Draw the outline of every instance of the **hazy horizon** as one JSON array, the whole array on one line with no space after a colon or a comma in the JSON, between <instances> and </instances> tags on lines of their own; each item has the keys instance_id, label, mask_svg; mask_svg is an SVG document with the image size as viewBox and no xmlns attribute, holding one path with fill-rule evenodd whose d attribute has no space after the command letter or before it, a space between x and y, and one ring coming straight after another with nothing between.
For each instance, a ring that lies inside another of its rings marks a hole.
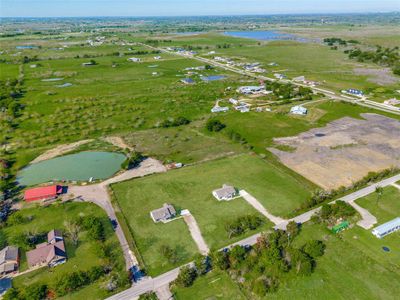
<instances>
[{"instance_id":1,"label":"hazy horizon","mask_svg":"<svg viewBox=\"0 0 400 300\"><path fill-rule=\"evenodd\" d=\"M364 13L375 13L396 12L400 11L400 0L384 0L380 1L372 0L333 0L329 2L318 0L273 0L269 1L261 0L221 0L217 1L207 0L189 0L185 1L177 0L155 0L151 1L137 0L132 1L126 0L115 0L111 2L106 0L0 0L0 17L30 17L34 18L47 17L180 17L213 16L255 15L306 14L329 14Z\"/></svg>"}]
</instances>

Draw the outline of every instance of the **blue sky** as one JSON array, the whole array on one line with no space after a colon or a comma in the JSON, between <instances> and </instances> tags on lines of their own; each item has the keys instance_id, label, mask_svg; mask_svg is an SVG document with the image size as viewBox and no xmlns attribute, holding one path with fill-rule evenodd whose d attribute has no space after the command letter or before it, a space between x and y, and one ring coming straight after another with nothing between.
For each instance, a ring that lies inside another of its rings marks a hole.
<instances>
[{"instance_id":1,"label":"blue sky","mask_svg":"<svg viewBox=\"0 0 400 300\"><path fill-rule=\"evenodd\" d=\"M0 16L5 17L47 17L68 16L182 16L205 15L230 15L253 14L312 13L335 13L358 12L377 12L400 11L400 0L0 0Z\"/></svg>"}]
</instances>

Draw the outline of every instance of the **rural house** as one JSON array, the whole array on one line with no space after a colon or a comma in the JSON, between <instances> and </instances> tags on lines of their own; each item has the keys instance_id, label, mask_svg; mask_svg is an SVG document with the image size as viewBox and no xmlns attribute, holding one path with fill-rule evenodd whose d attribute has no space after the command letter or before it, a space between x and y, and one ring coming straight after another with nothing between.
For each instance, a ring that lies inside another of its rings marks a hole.
<instances>
[{"instance_id":1,"label":"rural house","mask_svg":"<svg viewBox=\"0 0 400 300\"><path fill-rule=\"evenodd\" d=\"M161 222L165 223L176 216L176 211L174 207L170 204L165 203L162 208L157 209L150 212L150 215L154 222L156 223L161 221Z\"/></svg>"},{"instance_id":2,"label":"rural house","mask_svg":"<svg viewBox=\"0 0 400 300\"><path fill-rule=\"evenodd\" d=\"M234 198L237 194L237 192L235 188L226 184L225 183L222 187L222 188L214 190L212 193L215 198L220 201L223 200L229 201L230 200Z\"/></svg>"},{"instance_id":3,"label":"rural house","mask_svg":"<svg viewBox=\"0 0 400 300\"><path fill-rule=\"evenodd\" d=\"M180 81L185 84L192 84L196 82L192 79L190 78L183 78L185 79L181 79Z\"/></svg>"},{"instance_id":4,"label":"rural house","mask_svg":"<svg viewBox=\"0 0 400 300\"><path fill-rule=\"evenodd\" d=\"M295 106L291 108L290 111L291 114L302 115L306 115L308 111L306 110L308 109L302 106Z\"/></svg>"},{"instance_id":5,"label":"rural house","mask_svg":"<svg viewBox=\"0 0 400 300\"><path fill-rule=\"evenodd\" d=\"M396 231L400 230L400 217L398 217L373 229L372 232L376 237L381 238L387 235Z\"/></svg>"},{"instance_id":6,"label":"rural house","mask_svg":"<svg viewBox=\"0 0 400 300\"><path fill-rule=\"evenodd\" d=\"M29 251L26 253L28 264L30 268L37 266L48 265L49 267L53 267L60 264L65 263L67 258L65 248L64 240L59 230L53 230L48 233L48 242L43 243L36 245L36 249Z\"/></svg>"},{"instance_id":7,"label":"rural house","mask_svg":"<svg viewBox=\"0 0 400 300\"><path fill-rule=\"evenodd\" d=\"M18 248L13 246L7 246L0 251L0 275L5 275L11 273L12 273L18 270L19 262L19 257Z\"/></svg>"},{"instance_id":8,"label":"rural house","mask_svg":"<svg viewBox=\"0 0 400 300\"><path fill-rule=\"evenodd\" d=\"M132 57L127 59L129 60L127 61L134 62L139 62L142 60L140 58Z\"/></svg>"}]
</instances>

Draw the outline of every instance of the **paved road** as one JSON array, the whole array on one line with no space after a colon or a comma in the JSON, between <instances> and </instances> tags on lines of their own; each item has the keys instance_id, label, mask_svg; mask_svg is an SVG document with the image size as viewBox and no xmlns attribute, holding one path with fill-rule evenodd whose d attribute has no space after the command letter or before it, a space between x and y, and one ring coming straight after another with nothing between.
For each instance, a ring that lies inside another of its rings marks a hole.
<instances>
[{"instance_id":1,"label":"paved road","mask_svg":"<svg viewBox=\"0 0 400 300\"><path fill-rule=\"evenodd\" d=\"M272 222L276 225L277 225L286 221L285 219L275 216L269 213L261 203L254 197L244 190L240 190L239 193L248 203Z\"/></svg>"},{"instance_id":2,"label":"paved road","mask_svg":"<svg viewBox=\"0 0 400 300\"><path fill-rule=\"evenodd\" d=\"M335 92L317 87L313 87L297 82L293 81L289 79L281 79L280 81L284 83L290 83L294 85L301 86L309 88L318 93L321 93L331 99L344 101L352 103L382 111L400 115L398 108L392 108L388 106L384 106L377 104L373 101L352 97L348 95L336 95ZM217 61L199 56L190 56L179 53L161 48L151 46L144 43L137 43L146 47L166 53L200 61L207 64L211 65L239 74L247 76L254 78L258 80L271 81L276 81L276 78L272 78L261 75L256 74L231 66L218 62Z\"/></svg>"},{"instance_id":3,"label":"paved road","mask_svg":"<svg viewBox=\"0 0 400 300\"><path fill-rule=\"evenodd\" d=\"M68 186L68 193L64 197L65 199L73 197L78 200L91 202L101 207L107 214L110 219L117 220L117 219L108 191L108 184L114 183L159 172L165 172L166 168L158 161L149 157L141 163L138 167L124 172L116 176L97 184L82 186ZM115 232L122 248L126 264L126 269L128 270L133 266L139 264L133 252L129 247L129 245L123 231L120 226L116 226Z\"/></svg>"}]
</instances>

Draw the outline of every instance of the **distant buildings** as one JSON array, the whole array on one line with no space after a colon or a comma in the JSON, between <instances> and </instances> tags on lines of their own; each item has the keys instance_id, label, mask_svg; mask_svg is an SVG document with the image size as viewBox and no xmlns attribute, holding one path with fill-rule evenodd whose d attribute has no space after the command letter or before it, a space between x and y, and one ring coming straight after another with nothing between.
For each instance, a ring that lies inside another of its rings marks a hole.
<instances>
[{"instance_id":1,"label":"distant buildings","mask_svg":"<svg viewBox=\"0 0 400 300\"><path fill-rule=\"evenodd\" d=\"M165 223L176 216L176 211L174 207L170 204L165 203L161 208L151 211L150 214L151 217L155 223L161 222Z\"/></svg>"},{"instance_id":2,"label":"distant buildings","mask_svg":"<svg viewBox=\"0 0 400 300\"><path fill-rule=\"evenodd\" d=\"M19 266L19 252L17 247L11 246L7 246L0 251L0 275L6 275L17 271Z\"/></svg>"},{"instance_id":3,"label":"distant buildings","mask_svg":"<svg viewBox=\"0 0 400 300\"><path fill-rule=\"evenodd\" d=\"M251 111L250 110L250 106L248 104L244 103L240 103L240 105L236 106L235 105L235 110L239 111L243 113Z\"/></svg>"},{"instance_id":4,"label":"distant buildings","mask_svg":"<svg viewBox=\"0 0 400 300\"><path fill-rule=\"evenodd\" d=\"M308 111L305 107L301 106L295 106L291 108L290 111L291 114L302 115L306 115Z\"/></svg>"},{"instance_id":5,"label":"distant buildings","mask_svg":"<svg viewBox=\"0 0 400 300\"><path fill-rule=\"evenodd\" d=\"M156 60L160 60L161 58L161 56L155 56L154 59Z\"/></svg>"},{"instance_id":6,"label":"distant buildings","mask_svg":"<svg viewBox=\"0 0 400 300\"><path fill-rule=\"evenodd\" d=\"M287 76L283 74L278 73L274 73L274 77L278 79L282 79L287 78Z\"/></svg>"},{"instance_id":7,"label":"distant buildings","mask_svg":"<svg viewBox=\"0 0 400 300\"><path fill-rule=\"evenodd\" d=\"M211 110L212 113L223 112L225 112L229 110L229 107L214 106Z\"/></svg>"},{"instance_id":8,"label":"distant buildings","mask_svg":"<svg viewBox=\"0 0 400 300\"><path fill-rule=\"evenodd\" d=\"M92 61L88 62L82 63L82 66L86 67L87 66L92 66L96 64L94 61Z\"/></svg>"},{"instance_id":9,"label":"distant buildings","mask_svg":"<svg viewBox=\"0 0 400 300\"><path fill-rule=\"evenodd\" d=\"M400 100L396 99L397 98L393 98L391 99L386 100L385 99L384 104L388 105L392 105L392 106L400 104Z\"/></svg>"},{"instance_id":10,"label":"distant buildings","mask_svg":"<svg viewBox=\"0 0 400 300\"><path fill-rule=\"evenodd\" d=\"M372 230L372 234L379 238L382 238L387 235L396 231L400 230L400 217L398 217L394 219L377 227Z\"/></svg>"},{"instance_id":11,"label":"distant buildings","mask_svg":"<svg viewBox=\"0 0 400 300\"><path fill-rule=\"evenodd\" d=\"M142 60L140 58L132 57L127 59L129 60L127 61L134 62L139 62Z\"/></svg>"},{"instance_id":12,"label":"distant buildings","mask_svg":"<svg viewBox=\"0 0 400 300\"><path fill-rule=\"evenodd\" d=\"M364 95L363 91L355 89L349 88L351 89L343 90L342 89L342 93L352 95L359 97L363 97Z\"/></svg>"},{"instance_id":13,"label":"distant buildings","mask_svg":"<svg viewBox=\"0 0 400 300\"><path fill-rule=\"evenodd\" d=\"M43 200L49 200L57 198L57 196L63 193L63 186L53 185L52 186L40 187L29 189L25 191L24 196L24 200L27 202Z\"/></svg>"},{"instance_id":14,"label":"distant buildings","mask_svg":"<svg viewBox=\"0 0 400 300\"><path fill-rule=\"evenodd\" d=\"M266 89L265 88L264 86L242 86L237 89L237 92L239 92L243 94L253 94L262 92Z\"/></svg>"},{"instance_id":15,"label":"distant buildings","mask_svg":"<svg viewBox=\"0 0 400 300\"><path fill-rule=\"evenodd\" d=\"M212 195L219 201L225 200L226 201L232 200L238 194L235 188L232 186L225 184L223 184L222 188L212 191Z\"/></svg>"},{"instance_id":16,"label":"distant buildings","mask_svg":"<svg viewBox=\"0 0 400 300\"><path fill-rule=\"evenodd\" d=\"M65 263L67 259L65 248L64 240L62 235L60 231L56 230L53 230L48 233L48 242L38 244L34 250L29 251L26 253L28 265L30 268L38 266L48 265L49 267L53 267L60 264Z\"/></svg>"}]
</instances>

